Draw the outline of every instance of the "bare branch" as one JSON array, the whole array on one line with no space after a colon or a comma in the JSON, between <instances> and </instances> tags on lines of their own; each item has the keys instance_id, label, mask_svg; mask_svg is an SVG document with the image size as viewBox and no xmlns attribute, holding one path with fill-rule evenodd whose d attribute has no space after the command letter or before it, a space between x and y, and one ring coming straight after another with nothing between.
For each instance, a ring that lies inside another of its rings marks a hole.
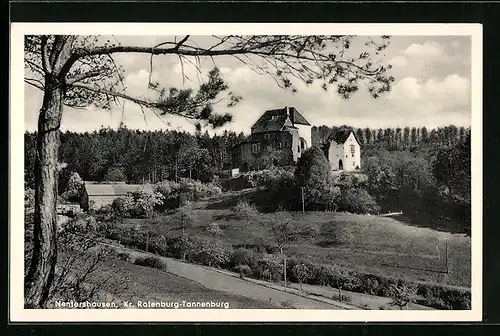
<instances>
[{"instance_id":1,"label":"bare branch","mask_svg":"<svg viewBox=\"0 0 500 336\"><path fill-rule=\"evenodd\" d=\"M71 85L75 83L79 82L85 79L93 77L95 77L100 76L103 69L97 69L99 70L95 70L83 73L72 78L69 78L66 82L67 85Z\"/></svg>"},{"instance_id":2,"label":"bare branch","mask_svg":"<svg viewBox=\"0 0 500 336\"><path fill-rule=\"evenodd\" d=\"M154 53L152 52L151 52L150 61L150 66L149 79L148 84L151 85L152 83L153 62L153 60ZM175 45L174 49L177 49L183 44L187 41L190 36L191 35L186 35L180 42ZM172 42L162 42L153 47L152 50L153 50L167 44L172 44Z\"/></svg>"},{"instance_id":3,"label":"bare branch","mask_svg":"<svg viewBox=\"0 0 500 336\"><path fill-rule=\"evenodd\" d=\"M43 76L45 76L45 73L42 67L34 62L30 60L25 58L25 62L29 67L32 71L36 72Z\"/></svg>"},{"instance_id":4,"label":"bare branch","mask_svg":"<svg viewBox=\"0 0 500 336\"><path fill-rule=\"evenodd\" d=\"M75 83L71 86L84 89L92 91L99 93L105 94L116 97L122 98L133 102L139 105L140 105L148 107L153 107L153 104L150 102L121 93L108 90L90 85L79 83Z\"/></svg>"},{"instance_id":5,"label":"bare branch","mask_svg":"<svg viewBox=\"0 0 500 336\"><path fill-rule=\"evenodd\" d=\"M34 87L43 91L45 89L43 84L39 81L35 79L26 78L25 77L24 82Z\"/></svg>"},{"instance_id":6,"label":"bare branch","mask_svg":"<svg viewBox=\"0 0 500 336\"><path fill-rule=\"evenodd\" d=\"M181 46L189 39L190 35L186 35L182 40L178 42L174 48L179 49L180 45Z\"/></svg>"}]
</instances>

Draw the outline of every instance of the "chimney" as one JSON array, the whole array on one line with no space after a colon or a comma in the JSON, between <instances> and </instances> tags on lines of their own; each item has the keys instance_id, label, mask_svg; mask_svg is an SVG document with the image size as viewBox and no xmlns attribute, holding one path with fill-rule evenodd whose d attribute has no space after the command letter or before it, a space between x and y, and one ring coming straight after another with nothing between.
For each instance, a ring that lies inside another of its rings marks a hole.
<instances>
[{"instance_id":1,"label":"chimney","mask_svg":"<svg viewBox=\"0 0 500 336\"><path fill-rule=\"evenodd\" d=\"M289 111L289 109L287 105L285 108L286 113L285 124L284 122L284 127L293 127L293 124L290 118Z\"/></svg>"}]
</instances>

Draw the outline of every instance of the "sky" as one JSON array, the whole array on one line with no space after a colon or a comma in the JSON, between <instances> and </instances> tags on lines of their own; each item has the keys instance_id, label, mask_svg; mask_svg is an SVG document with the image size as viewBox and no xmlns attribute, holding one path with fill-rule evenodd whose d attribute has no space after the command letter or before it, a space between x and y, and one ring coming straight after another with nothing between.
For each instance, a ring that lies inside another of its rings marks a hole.
<instances>
[{"instance_id":1,"label":"sky","mask_svg":"<svg viewBox=\"0 0 500 336\"><path fill-rule=\"evenodd\" d=\"M471 126L471 39L467 36L392 36L389 47L385 51L383 62L393 65L390 74L396 77L390 92L377 99L372 98L363 87L348 100L342 99L333 89L325 93L319 85L304 86L294 93L279 88L271 77L254 72L250 67L230 57L222 57L215 60L231 90L244 98L240 103L229 109L222 107L218 111L232 113L233 122L214 132L219 133L226 129L248 133L252 124L268 109L293 106L313 125L366 127L377 128L413 126L432 128L452 124L459 126ZM115 106L109 111L99 110L92 107L77 110L69 108L64 109L61 129L80 132L97 130L102 127L117 128L121 121L129 128L146 130L171 129L193 131L195 127L187 120L172 116L158 117L150 111L144 109L145 115L139 107L130 102L126 102L123 109ZM152 77L168 87L197 87L203 80L195 66L183 61L184 72L189 79L182 81L182 68L177 56L155 56ZM114 56L116 63L124 67L127 93L133 96L148 97L147 85L150 71L149 56L133 54L118 54ZM25 84L25 130L32 131L36 129L38 112L42 102L42 92ZM113 36L122 44L151 46L172 37L122 36ZM201 45L211 42L210 37L193 35L192 40ZM208 72L214 65L212 60L206 59L200 64L203 71ZM355 42L351 48L353 53L361 51Z\"/></svg>"}]
</instances>

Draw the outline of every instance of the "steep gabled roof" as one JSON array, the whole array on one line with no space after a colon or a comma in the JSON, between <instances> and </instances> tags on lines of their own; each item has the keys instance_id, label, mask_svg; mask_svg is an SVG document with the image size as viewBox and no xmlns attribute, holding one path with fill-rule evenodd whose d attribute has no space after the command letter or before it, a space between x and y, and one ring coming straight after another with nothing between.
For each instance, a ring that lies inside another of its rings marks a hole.
<instances>
[{"instance_id":1,"label":"steep gabled roof","mask_svg":"<svg viewBox=\"0 0 500 336\"><path fill-rule=\"evenodd\" d=\"M284 125L287 118L287 107L284 108L268 110L256 121L252 127L252 129L257 128L261 128L267 131L279 131ZM311 126L309 122L293 107L288 107L288 109L290 120L293 126L298 125L306 125Z\"/></svg>"},{"instance_id":2,"label":"steep gabled roof","mask_svg":"<svg viewBox=\"0 0 500 336\"><path fill-rule=\"evenodd\" d=\"M330 141L334 141L338 144L344 144L347 140L352 132L352 135L353 133L355 139L358 143L359 145L359 142L355 134L356 133L351 130L342 130L338 131L330 137Z\"/></svg>"}]
</instances>

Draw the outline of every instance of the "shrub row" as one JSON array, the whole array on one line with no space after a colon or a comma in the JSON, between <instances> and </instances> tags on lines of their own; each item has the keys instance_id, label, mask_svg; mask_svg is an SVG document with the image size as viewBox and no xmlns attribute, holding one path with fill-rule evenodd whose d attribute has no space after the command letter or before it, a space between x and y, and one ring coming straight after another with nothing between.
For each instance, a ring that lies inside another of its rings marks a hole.
<instances>
[{"instance_id":1,"label":"shrub row","mask_svg":"<svg viewBox=\"0 0 500 336\"><path fill-rule=\"evenodd\" d=\"M196 201L202 198L209 197L221 194L222 190L218 181L214 181L209 183L202 183L201 181L192 179L182 178L179 182L171 181L164 181L155 185L154 187L155 191L163 195L166 200L171 199L180 199L182 204L184 202Z\"/></svg>"},{"instance_id":2,"label":"shrub row","mask_svg":"<svg viewBox=\"0 0 500 336\"><path fill-rule=\"evenodd\" d=\"M151 256L147 256L149 257L139 257L135 258L134 263L134 264L149 267L155 268L161 270L165 270L167 269L167 265L160 258Z\"/></svg>"},{"instance_id":3,"label":"shrub row","mask_svg":"<svg viewBox=\"0 0 500 336\"><path fill-rule=\"evenodd\" d=\"M279 281L283 274L283 257L269 252L273 252L271 248L251 249L229 246L217 240L202 239L193 237L167 236L150 233L148 240L148 251L164 256L179 259L183 259L189 262L241 272L245 275L269 281ZM391 285L417 285L418 304L440 309L448 309L461 310L470 309L470 291L452 287L426 283L413 283L409 281L349 270L327 265L322 265L292 257L287 260L287 276L290 281L298 283L293 270L296 265L306 265L309 275L302 282L314 285L325 285L350 291L388 297ZM113 230L106 228L108 238L119 240L124 245L144 250L146 249L146 242L145 235L134 229L121 229L115 226Z\"/></svg>"}]
</instances>

